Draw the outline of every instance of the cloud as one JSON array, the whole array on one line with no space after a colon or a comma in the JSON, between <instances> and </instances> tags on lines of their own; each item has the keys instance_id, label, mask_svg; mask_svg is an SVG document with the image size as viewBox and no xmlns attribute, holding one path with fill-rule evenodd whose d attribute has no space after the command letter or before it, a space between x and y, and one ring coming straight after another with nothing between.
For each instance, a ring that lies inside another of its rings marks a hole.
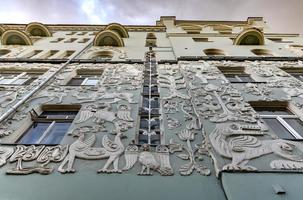
<instances>
[{"instance_id":1,"label":"cloud","mask_svg":"<svg viewBox=\"0 0 303 200\"><path fill-rule=\"evenodd\" d=\"M155 22L160 16L169 15L177 16L177 19L224 20L245 20L250 16L263 16L268 22L269 26L273 28L273 31L288 32L299 32L303 33L303 26L301 26L301 20L303 17L303 5L302 0L251 0L247 1L241 0L153 0L73 0L64 1L60 0L2 0L0 7L0 18L1 22L18 23L27 23L33 21L37 21L45 23L75 23L104 24L112 22L118 22L124 24L155 24Z\"/></svg>"}]
</instances>

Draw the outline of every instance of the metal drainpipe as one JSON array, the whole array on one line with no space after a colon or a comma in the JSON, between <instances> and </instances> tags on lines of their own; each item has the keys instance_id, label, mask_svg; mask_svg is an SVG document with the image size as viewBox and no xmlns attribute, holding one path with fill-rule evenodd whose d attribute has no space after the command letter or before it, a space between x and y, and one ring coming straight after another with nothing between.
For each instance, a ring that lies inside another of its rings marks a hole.
<instances>
[{"instance_id":1,"label":"metal drainpipe","mask_svg":"<svg viewBox=\"0 0 303 200\"><path fill-rule=\"evenodd\" d=\"M84 47L81 51L71 58L59 68L50 75L37 86L26 95L19 101L15 104L8 110L3 114L1 115L0 119L0 123L1 123L8 117L16 111L20 105L21 105L25 102L42 87L51 79L58 73L63 69L74 59L80 55L86 50L90 47L92 46L93 42L92 40L89 44Z\"/></svg>"}]
</instances>

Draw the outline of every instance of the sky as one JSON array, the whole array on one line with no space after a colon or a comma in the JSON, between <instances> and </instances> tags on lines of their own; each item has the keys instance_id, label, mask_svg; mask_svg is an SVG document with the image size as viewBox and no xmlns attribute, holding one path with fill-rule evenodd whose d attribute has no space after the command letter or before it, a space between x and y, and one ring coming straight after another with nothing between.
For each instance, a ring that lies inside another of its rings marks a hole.
<instances>
[{"instance_id":1,"label":"sky","mask_svg":"<svg viewBox=\"0 0 303 200\"><path fill-rule=\"evenodd\" d=\"M153 25L162 16L175 16L179 19L212 20L245 20L249 17L263 17L273 32L294 33L299 33L303 34L303 26L302 22L303 16L303 0L1 0L0 9L0 23L28 23L34 21L44 23L54 23L58 24L63 23L90 24L107 24L113 22L130 25L131 24L136 24L140 25L145 24Z\"/></svg>"}]
</instances>

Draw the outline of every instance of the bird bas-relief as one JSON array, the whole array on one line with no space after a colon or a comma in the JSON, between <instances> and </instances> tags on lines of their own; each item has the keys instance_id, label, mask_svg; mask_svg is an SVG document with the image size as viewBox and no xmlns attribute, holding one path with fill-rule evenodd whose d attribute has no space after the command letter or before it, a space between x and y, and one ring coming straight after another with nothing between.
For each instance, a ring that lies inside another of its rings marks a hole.
<instances>
[{"instance_id":1,"label":"bird bas-relief","mask_svg":"<svg viewBox=\"0 0 303 200\"><path fill-rule=\"evenodd\" d=\"M153 175L152 171L158 172L160 175L165 176L170 176L174 174L173 170L170 163L169 156L169 149L167 146L163 145L159 145L155 147L155 150L152 150L151 146L147 144L144 144L140 147L134 144L130 144L130 145L126 147L125 154L125 159L126 163L124 168L122 169L126 171L131 169L135 165L137 161L141 164L141 169L139 173L138 171L138 175L142 175L149 176Z\"/></svg>"},{"instance_id":2,"label":"bird bas-relief","mask_svg":"<svg viewBox=\"0 0 303 200\"><path fill-rule=\"evenodd\" d=\"M222 166L218 166L217 172L224 171L259 171L256 167L247 164L250 161L262 157L266 155L273 154L281 159L272 160L270 164L271 169L298 170L302 169L303 163L303 145L302 143L289 140L279 139L264 139L264 132L267 131L261 124L246 124L235 122L230 122L228 123L217 124L213 131L209 135L209 140L213 150L223 158L231 160L231 162Z\"/></svg>"},{"instance_id":3,"label":"bird bas-relief","mask_svg":"<svg viewBox=\"0 0 303 200\"><path fill-rule=\"evenodd\" d=\"M125 136L123 132L118 129L115 134L114 140L111 140L106 134L102 138L102 147L94 147L96 140L96 131L93 131L93 127L86 127L81 127L74 130L71 134L76 137L78 137L78 139L72 143L69 147L69 152L58 168L58 171L62 173L73 173L76 171L73 166L76 158L77 159L94 160L107 159L106 164L96 172L100 173L119 173L123 172L118 168L119 159L125 148L122 140ZM113 164L113 170L108 168Z\"/></svg>"}]
</instances>

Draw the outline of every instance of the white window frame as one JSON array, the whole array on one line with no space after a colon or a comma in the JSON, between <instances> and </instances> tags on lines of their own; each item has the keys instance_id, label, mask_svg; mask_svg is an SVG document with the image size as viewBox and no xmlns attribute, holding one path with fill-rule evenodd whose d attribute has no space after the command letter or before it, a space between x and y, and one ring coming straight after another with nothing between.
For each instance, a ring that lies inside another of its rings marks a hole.
<instances>
[{"instance_id":1,"label":"white window frame","mask_svg":"<svg viewBox=\"0 0 303 200\"><path fill-rule=\"evenodd\" d=\"M8 83L0 83L1 84L6 85L15 84L14 82L15 82L21 79L25 79L26 80L21 83L22 84L17 84L18 85L22 85L32 77L28 76L30 77L25 77L29 75L25 72L22 73L17 75L10 74L12 75L12 78L9 78L0 74L0 81L4 79L11 79L6 82Z\"/></svg>"},{"instance_id":2,"label":"white window frame","mask_svg":"<svg viewBox=\"0 0 303 200\"><path fill-rule=\"evenodd\" d=\"M89 77L85 78L81 84L82 87L83 85L86 86L94 86L98 84L99 80L97 78L93 77ZM96 80L96 83L93 85L89 85L86 83L90 80Z\"/></svg>"},{"instance_id":3,"label":"white window frame","mask_svg":"<svg viewBox=\"0 0 303 200\"><path fill-rule=\"evenodd\" d=\"M280 124L285 128L286 128L289 133L294 137L296 138L294 139L303 139L303 137L284 120L283 118L287 118L298 119L300 120L300 118L294 114L292 115L261 115L259 116L263 119L277 119Z\"/></svg>"}]
</instances>

